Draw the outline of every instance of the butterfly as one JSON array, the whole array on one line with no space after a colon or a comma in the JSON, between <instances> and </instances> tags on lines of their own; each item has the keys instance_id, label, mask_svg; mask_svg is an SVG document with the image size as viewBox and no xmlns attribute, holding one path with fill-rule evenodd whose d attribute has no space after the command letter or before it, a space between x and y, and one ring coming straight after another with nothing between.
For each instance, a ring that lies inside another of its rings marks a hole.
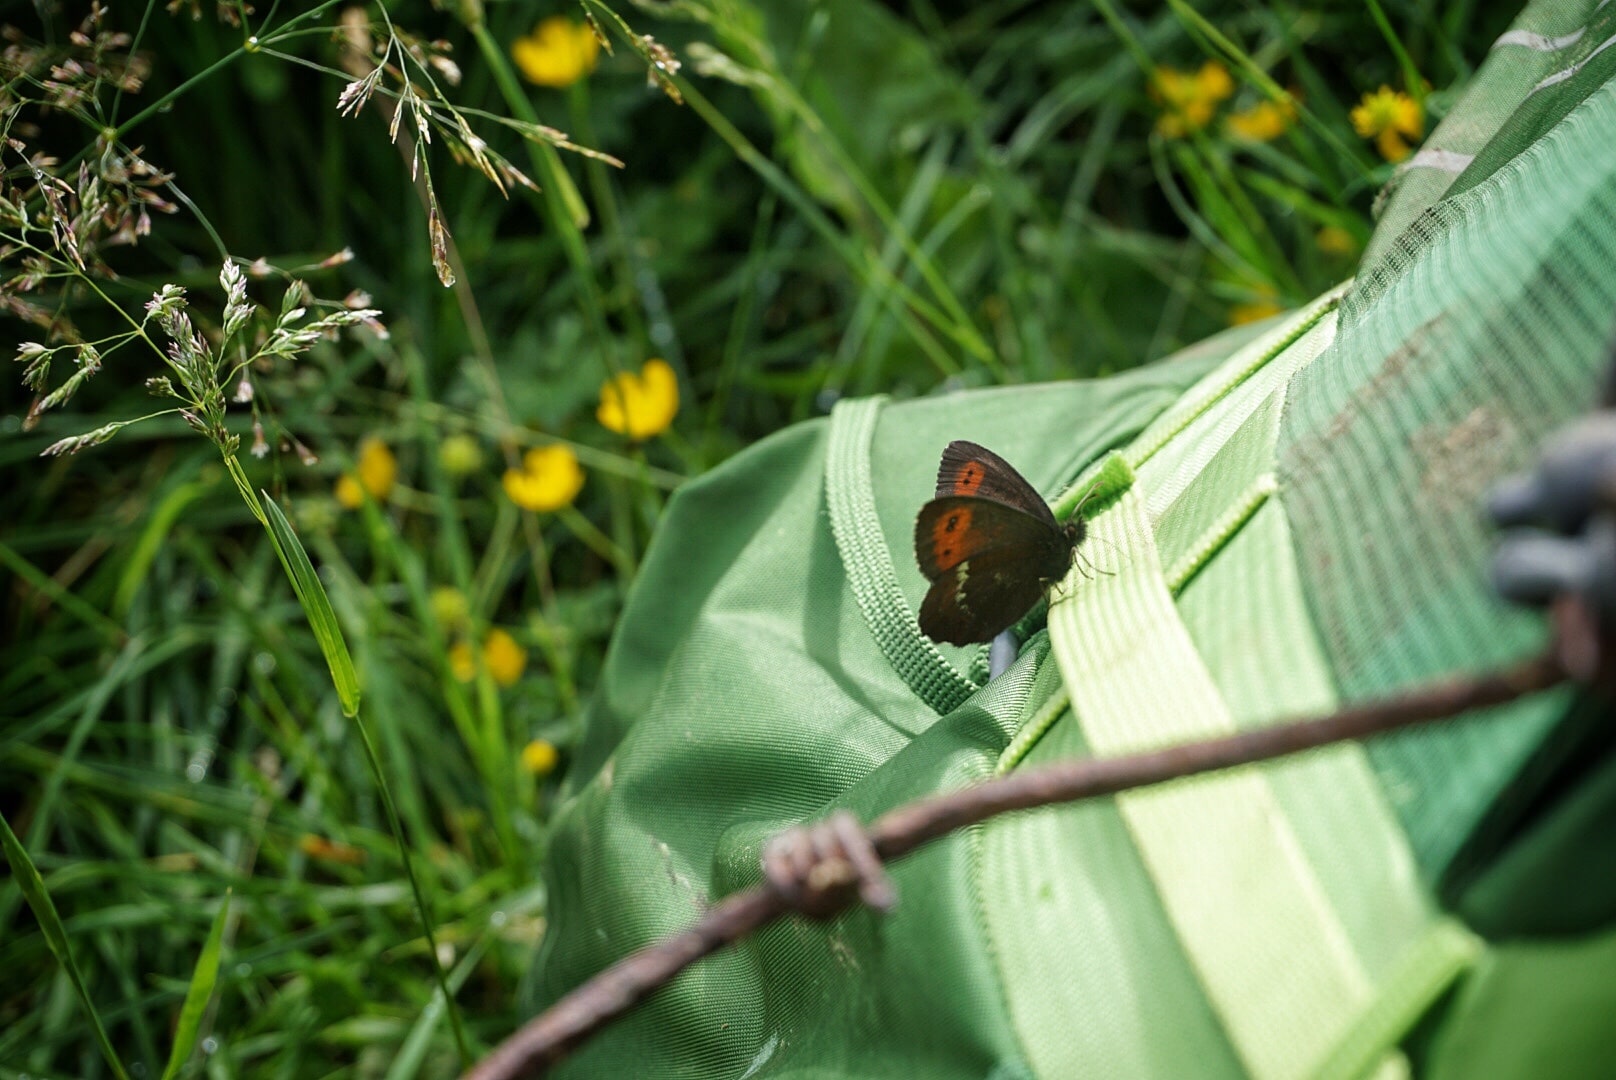
<instances>
[{"instance_id":1,"label":"butterfly","mask_svg":"<svg viewBox=\"0 0 1616 1080\"><path fill-rule=\"evenodd\" d=\"M944 448L934 498L920 509L915 532L916 555L921 571L932 583L921 606L918 625L932 639L959 645L988 641L1020 619L1042 596L1047 585L1065 575L1087 526L1079 514L1062 525L1033 486L1001 457L973 442L956 440Z\"/></svg>"}]
</instances>

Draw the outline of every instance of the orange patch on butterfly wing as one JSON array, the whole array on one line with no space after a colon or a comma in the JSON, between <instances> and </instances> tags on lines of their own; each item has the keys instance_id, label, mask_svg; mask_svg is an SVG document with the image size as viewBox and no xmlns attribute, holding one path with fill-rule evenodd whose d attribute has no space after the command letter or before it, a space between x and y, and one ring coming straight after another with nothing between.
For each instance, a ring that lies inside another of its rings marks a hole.
<instances>
[{"instance_id":1,"label":"orange patch on butterfly wing","mask_svg":"<svg viewBox=\"0 0 1616 1080\"><path fill-rule=\"evenodd\" d=\"M964 544L965 535L970 531L974 514L970 507L956 506L939 515L932 527L932 553L939 568L946 570L954 566L967 556Z\"/></svg>"},{"instance_id":2,"label":"orange patch on butterfly wing","mask_svg":"<svg viewBox=\"0 0 1616 1080\"><path fill-rule=\"evenodd\" d=\"M975 495L979 491L986 476L986 469L982 462L974 460L965 463L956 474L952 488L952 493L958 495Z\"/></svg>"},{"instance_id":3,"label":"orange patch on butterfly wing","mask_svg":"<svg viewBox=\"0 0 1616 1080\"><path fill-rule=\"evenodd\" d=\"M1041 522L1013 506L978 496L944 496L923 505L917 519L915 537L916 557L923 574L933 581L966 560L1003 547L1024 549L1028 543L1036 543L1044 528Z\"/></svg>"}]
</instances>

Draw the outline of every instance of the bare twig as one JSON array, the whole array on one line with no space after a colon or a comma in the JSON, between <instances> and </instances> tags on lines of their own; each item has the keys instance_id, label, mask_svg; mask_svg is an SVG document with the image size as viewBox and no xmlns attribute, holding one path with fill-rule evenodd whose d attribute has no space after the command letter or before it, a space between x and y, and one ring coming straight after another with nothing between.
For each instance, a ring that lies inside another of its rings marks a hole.
<instances>
[{"instance_id":1,"label":"bare twig","mask_svg":"<svg viewBox=\"0 0 1616 1080\"><path fill-rule=\"evenodd\" d=\"M1199 774L1255 763L1504 703L1554 686L1569 678L1558 649L1507 668L1430 683L1387 699L1344 709L1326 716L1118 758L1076 760L1019 772L972 787L906 804L876 819L867 830L872 847L883 860L892 860L952 831L1001 813L1101 796ZM512 1080L554 1064L593 1031L624 1012L694 962L793 909L780 887L765 885L735 893L719 902L693 928L628 956L586 982L514 1033L465 1075L464 1080ZM845 907L858 892L849 888L843 892Z\"/></svg>"}]
</instances>

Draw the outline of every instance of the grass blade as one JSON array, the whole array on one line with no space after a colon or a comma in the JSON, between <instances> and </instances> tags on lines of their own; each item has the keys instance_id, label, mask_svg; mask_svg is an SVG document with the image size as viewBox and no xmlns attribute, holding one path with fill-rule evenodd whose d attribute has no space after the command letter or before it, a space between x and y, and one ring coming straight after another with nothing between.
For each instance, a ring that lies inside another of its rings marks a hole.
<instances>
[{"instance_id":1,"label":"grass blade","mask_svg":"<svg viewBox=\"0 0 1616 1080\"><path fill-rule=\"evenodd\" d=\"M221 959L223 935L230 907L231 890L227 889L200 955L180 1013L170 1057L161 1080L173 1080L194 1051L200 1031L202 1020L216 984Z\"/></svg>"},{"instance_id":2,"label":"grass blade","mask_svg":"<svg viewBox=\"0 0 1616 1080\"><path fill-rule=\"evenodd\" d=\"M373 741L362 718L354 715L355 725L381 797L385 814L398 848L400 858L421 920L429 957L442 998L446 1002L452 1029L463 1069L470 1066L471 1059L463 1023L439 955L434 923L418 879L394 800Z\"/></svg>"},{"instance_id":3,"label":"grass blade","mask_svg":"<svg viewBox=\"0 0 1616 1080\"><path fill-rule=\"evenodd\" d=\"M345 714L354 720L381 798L423 925L437 982L448 1005L450 1018L462 1064L470 1064L469 1052L461 1019L448 990L446 976L438 959L433 920L416 876L407 843L390 788L368 730L359 714L360 689L356 672L331 604L306 552L283 513L266 491L261 500L265 515L264 522L330 669Z\"/></svg>"},{"instance_id":4,"label":"grass blade","mask_svg":"<svg viewBox=\"0 0 1616 1080\"><path fill-rule=\"evenodd\" d=\"M51 950L68 974L89 1018L99 1045L114 1074L122 1080L130 1080L112 1045L72 955L66 931L38 871L4 816L0 813L0 840L12 873L37 920Z\"/></svg>"},{"instance_id":5,"label":"grass blade","mask_svg":"<svg viewBox=\"0 0 1616 1080\"><path fill-rule=\"evenodd\" d=\"M420 1014L402 1044L398 1054L389 1065L384 1080L411 1080L418 1075L433 1036L445 1011L445 1003L451 1001L440 988L432 997ZM488 948L491 939L485 936L475 943L448 977L448 990L458 992Z\"/></svg>"},{"instance_id":6,"label":"grass blade","mask_svg":"<svg viewBox=\"0 0 1616 1080\"><path fill-rule=\"evenodd\" d=\"M328 597L305 550L282 511L266 491L261 495L266 525L285 570L330 669L344 714L352 718L358 714L360 699L359 681L344 638Z\"/></svg>"}]
</instances>

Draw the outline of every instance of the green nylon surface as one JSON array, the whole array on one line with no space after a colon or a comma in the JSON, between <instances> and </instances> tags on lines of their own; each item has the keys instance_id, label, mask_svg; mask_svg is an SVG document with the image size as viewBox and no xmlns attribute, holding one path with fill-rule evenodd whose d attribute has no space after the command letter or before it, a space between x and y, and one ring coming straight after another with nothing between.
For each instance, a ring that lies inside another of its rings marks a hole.
<instances>
[{"instance_id":1,"label":"green nylon surface","mask_svg":"<svg viewBox=\"0 0 1616 1080\"><path fill-rule=\"evenodd\" d=\"M1585 934L1609 924L1616 909L1616 844L1611 841L1616 816L1616 731L1612 731L1608 711L1594 702L1585 711L1589 721L1603 731L1603 756L1597 756L1593 747L1580 748L1569 763L1576 782L1557 785L1565 792L1559 799L1547 799L1525 817L1519 836L1465 888L1456 907L1481 932L1508 936ZM1543 882L1556 882L1554 890L1544 890Z\"/></svg>"},{"instance_id":2,"label":"green nylon surface","mask_svg":"<svg viewBox=\"0 0 1616 1080\"><path fill-rule=\"evenodd\" d=\"M865 817L915 797L989 775L1021 714L1030 684L1004 677L942 719L905 685L877 647L850 586L830 528L823 485L828 424L816 421L775 436L678 492L654 541L613 643L576 768L569 774L546 865L551 922L539 960L534 997L546 1003L629 951L690 923L711 900L756 877L758 845L773 830L847 804ZM1021 1060L984 933L969 930L978 906L969 838L935 844L895 869L903 905L886 921L858 914L828 926L791 921L693 968L582 1051L561 1075L733 1076L757 1065L756 1076L986 1075L996 1067L1016 1076ZM1000 450L1046 492L1063 486L1080 465L1132 437L1223 355L1204 348L1197 357L1100 382L1019 388L930 399L885 408L875 431L872 474L884 540L912 608L926 585L912 559L913 511L932 493L938 456L950 437L976 438ZM963 670L972 651L949 648L950 658ZM1096 418L1074 435L1072 415ZM897 1061L922 1063L919 1074L897 1069ZM1029 645L1024 666L1043 655Z\"/></svg>"},{"instance_id":3,"label":"green nylon surface","mask_svg":"<svg viewBox=\"0 0 1616 1080\"><path fill-rule=\"evenodd\" d=\"M1115 802L1102 800L1049 810L997 817L981 828L983 886L988 934L1014 1021L1029 1061L1040 1077L1234 1078L1243 1076L1239 1060L1199 984ZM1091 754L1078 725L1060 721L1030 750L1020 767L1029 767Z\"/></svg>"},{"instance_id":4,"label":"green nylon surface","mask_svg":"<svg viewBox=\"0 0 1616 1080\"><path fill-rule=\"evenodd\" d=\"M1266 437L1270 431L1276 431L1281 401L1275 394L1260 396L1256 411L1246 415L1224 445L1209 457L1196 473L1197 481L1181 492L1155 521L1155 544L1164 568L1186 563L1202 566L1228 538L1231 530L1230 512L1241 510L1254 492L1260 491L1265 478L1271 482L1274 470L1272 441Z\"/></svg>"},{"instance_id":5,"label":"green nylon surface","mask_svg":"<svg viewBox=\"0 0 1616 1080\"><path fill-rule=\"evenodd\" d=\"M1172 441L1197 419L1210 410L1253 375L1270 380L1312 358L1316 350L1312 344L1303 345L1301 353L1273 363L1310 334L1338 304L1343 289L1338 287L1294 314L1264 328L1236 350L1231 350L1230 358L1158 417L1143 434L1126 448L1125 457L1136 470L1172 443L1175 457L1197 453L1194 442L1186 440ZM1164 505L1195 477L1193 469L1172 472L1153 486L1152 497Z\"/></svg>"},{"instance_id":6,"label":"green nylon surface","mask_svg":"<svg viewBox=\"0 0 1616 1080\"><path fill-rule=\"evenodd\" d=\"M1350 892L1358 892L1356 856L1367 873L1394 869L1380 881L1387 891L1367 899L1375 914L1355 927L1400 961L1414 951L1430 925L1396 821L1380 807L1369 772L1354 747L1308 758L1309 780L1331 791L1333 801L1300 807L1322 831L1355 830L1357 848L1329 839L1311 851L1285 813L1279 785L1266 771L1252 770L1119 796L1117 802L1194 969L1249 1075L1262 1078L1304 1077L1335 1055L1379 996L1347 924L1335 910L1315 859L1323 859ZM1091 530L1123 552L1114 574L1081 586L1051 611L1051 632L1077 717L1091 747L1106 755L1223 733L1236 726L1176 611L1157 562L1143 493L1136 491L1094 521ZM1257 644L1251 639L1266 630L1273 661L1292 691L1305 691L1311 669L1313 707L1331 701L1325 673L1309 646L1305 619L1286 625L1282 603L1250 625L1234 621L1240 610L1223 612L1241 640L1222 654L1241 663ZM1254 379L1197 422L1216 432L1221 426L1216 412L1244 413L1238 394L1263 386ZM1274 422L1242 425L1234 432L1272 453ZM1254 565L1233 563L1225 550L1208 571L1250 578ZM1237 498L1246 481L1223 470L1206 470L1192 487L1219 476L1232 480L1223 497ZM1365 1065L1377 1061L1387 1043L1381 1040L1360 1054ZM1230 446L1235 458L1262 467L1261 455ZM1045 1075L1081 1075L1063 1061Z\"/></svg>"},{"instance_id":7,"label":"green nylon surface","mask_svg":"<svg viewBox=\"0 0 1616 1080\"><path fill-rule=\"evenodd\" d=\"M1335 704L1327 673L1312 643L1290 554L1291 536L1280 504L1271 501L1178 597L1178 611L1194 644L1201 653L1238 728L1260 726L1288 717L1322 713ZM1352 745L1277 763L1264 769L1277 799L1370 978L1379 986L1397 966L1409 943L1419 937L1430 920L1429 904L1410 885L1418 873L1359 745ZM1357 758L1358 766L1343 769L1341 758ZM1270 568L1263 576L1249 573L1255 565Z\"/></svg>"},{"instance_id":8,"label":"green nylon surface","mask_svg":"<svg viewBox=\"0 0 1616 1080\"><path fill-rule=\"evenodd\" d=\"M1603 934L1558 942L1514 942L1492 949L1454 1004L1448 1021L1438 1033L1424 1074L1431 1080L1600 1080L1611 1075L1616 1056L1616 952L1616 931L1606 930Z\"/></svg>"},{"instance_id":9,"label":"green nylon surface","mask_svg":"<svg viewBox=\"0 0 1616 1080\"><path fill-rule=\"evenodd\" d=\"M1246 771L1121 795L1115 801L1163 901L1166 913L1246 1073L1264 1080L1304 1075L1307 1065L1321 1059L1335 1037L1326 1003L1351 1003L1367 997L1369 988L1315 884L1293 858L1295 844L1260 773ZM1122 551L1115 573L1080 588L1050 611L1051 636L1072 700L1072 713L1096 755L1111 756L1227 732L1231 722L1172 605L1155 553L1141 493L1136 489L1091 524L1092 534L1108 539Z\"/></svg>"},{"instance_id":10,"label":"green nylon surface","mask_svg":"<svg viewBox=\"0 0 1616 1080\"><path fill-rule=\"evenodd\" d=\"M1140 467L1145 505L1166 504L1155 520L1154 539L1162 562L1193 562L1200 570L1177 599L1176 611L1234 727L1326 712L1336 704L1330 677L1303 606L1288 526L1281 504L1272 500L1274 457L1286 380L1321 353L1334 336L1334 317L1326 314L1284 353L1253 372ZM1290 855L1299 872L1281 863L1260 873L1270 883L1298 873L1300 886L1329 898L1325 932L1303 930L1279 966L1293 970L1335 966L1350 980L1359 970L1368 987L1355 1005L1318 979L1310 1002L1292 986L1284 996L1289 1015L1253 993L1236 989L1223 993L1225 1011L1250 1010L1279 1025L1280 1035L1261 1029L1251 1038L1277 1060L1252 1064L1253 1075L1308 1075L1326 1059L1338 1072L1372 1065L1458 971L1448 952L1428 946L1435 934L1429 905L1418 887L1413 859L1359 746L1348 746L1267 767L1261 777L1285 827L1276 856ZM1233 901L1210 904L1199 937L1214 943L1200 963L1236 968L1235 974L1209 973L1207 984L1238 977L1243 964L1264 971L1253 950L1216 951L1243 926L1271 924L1283 913ZM1171 871L1161 874L1163 891L1202 886L1207 876ZM1170 822L1163 829L1177 844L1204 824ZM1325 946L1335 934L1349 944L1351 960L1334 959ZM1243 848L1251 842L1215 829L1209 843ZM1118 709L1124 724L1138 728L1139 702ZM1159 669L1167 651L1158 647L1141 649ZM1174 491L1171 503L1150 493L1152 483ZM1400 1075L1401 1063L1392 1059L1376 1075ZM1120 616L1103 611L1098 626L1114 625ZM1236 1017L1228 1026L1236 1033L1254 1022ZM1300 1031L1317 1040L1310 1045L1295 1036ZM1073 634L1079 643L1099 632ZM1181 931L1193 953L1196 939ZM1237 355L1225 367L1242 368Z\"/></svg>"},{"instance_id":11,"label":"green nylon surface","mask_svg":"<svg viewBox=\"0 0 1616 1080\"><path fill-rule=\"evenodd\" d=\"M1477 151L1475 159L1456 180L1446 194L1456 196L1488 178L1540 138L1616 74L1616 53L1609 51L1616 42L1616 12L1608 4L1583 2L1565 5L1567 15L1574 19L1580 14L1585 18L1577 27L1555 38L1549 65L1521 64L1527 71L1543 76L1527 90L1523 99L1500 126L1495 136Z\"/></svg>"}]
</instances>

